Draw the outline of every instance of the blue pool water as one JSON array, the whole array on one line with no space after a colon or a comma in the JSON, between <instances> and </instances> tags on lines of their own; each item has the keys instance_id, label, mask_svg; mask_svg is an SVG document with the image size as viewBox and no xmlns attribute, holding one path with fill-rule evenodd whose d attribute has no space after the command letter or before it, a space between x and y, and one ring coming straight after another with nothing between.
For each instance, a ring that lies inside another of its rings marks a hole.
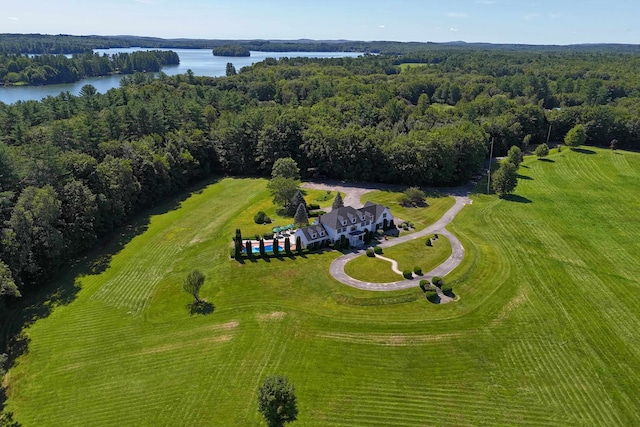
<instances>
[{"instance_id":1,"label":"blue pool water","mask_svg":"<svg viewBox=\"0 0 640 427\"><path fill-rule=\"evenodd\" d=\"M266 252L270 252L273 250L273 246L271 245L265 245L265 250ZM259 247L254 246L253 248L252 246L252 252L254 253L258 253L260 252ZM284 251L284 249L283 247L278 245L278 247L280 251Z\"/></svg>"}]
</instances>

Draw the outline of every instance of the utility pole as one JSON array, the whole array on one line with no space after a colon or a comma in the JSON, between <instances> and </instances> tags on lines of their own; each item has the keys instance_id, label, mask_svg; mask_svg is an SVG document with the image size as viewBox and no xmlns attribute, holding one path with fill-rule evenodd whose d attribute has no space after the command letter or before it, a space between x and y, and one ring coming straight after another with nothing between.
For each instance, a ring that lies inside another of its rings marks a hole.
<instances>
[{"instance_id":1,"label":"utility pole","mask_svg":"<svg viewBox=\"0 0 640 427\"><path fill-rule=\"evenodd\" d=\"M491 173L492 157L494 145L494 139L496 138L492 138L491 142L490 157L488 169L487 180L487 194L490 194L490 187Z\"/></svg>"}]
</instances>

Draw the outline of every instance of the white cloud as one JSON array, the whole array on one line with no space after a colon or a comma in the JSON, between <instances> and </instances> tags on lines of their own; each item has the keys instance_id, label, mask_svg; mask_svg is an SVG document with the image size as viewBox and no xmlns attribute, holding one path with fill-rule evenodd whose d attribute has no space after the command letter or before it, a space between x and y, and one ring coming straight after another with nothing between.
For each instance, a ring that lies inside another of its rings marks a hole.
<instances>
[{"instance_id":1,"label":"white cloud","mask_svg":"<svg viewBox=\"0 0 640 427\"><path fill-rule=\"evenodd\" d=\"M529 14L525 14L524 17L525 20L532 20L536 19L540 17L540 14L536 13L527 13Z\"/></svg>"},{"instance_id":2,"label":"white cloud","mask_svg":"<svg viewBox=\"0 0 640 427\"><path fill-rule=\"evenodd\" d=\"M446 15L453 18L463 18L467 17L467 15L463 13L451 12L450 12L446 14Z\"/></svg>"},{"instance_id":3,"label":"white cloud","mask_svg":"<svg viewBox=\"0 0 640 427\"><path fill-rule=\"evenodd\" d=\"M16 17L11 17L7 18L10 20L14 20L15 21L20 20Z\"/></svg>"},{"instance_id":4,"label":"white cloud","mask_svg":"<svg viewBox=\"0 0 640 427\"><path fill-rule=\"evenodd\" d=\"M549 17L552 19L557 19L561 17L563 15L559 14L551 13L553 14L549 14Z\"/></svg>"},{"instance_id":5,"label":"white cloud","mask_svg":"<svg viewBox=\"0 0 640 427\"><path fill-rule=\"evenodd\" d=\"M453 32L457 32L460 30L456 28L451 27L453 28L450 28L450 31Z\"/></svg>"},{"instance_id":6,"label":"white cloud","mask_svg":"<svg viewBox=\"0 0 640 427\"><path fill-rule=\"evenodd\" d=\"M379 28L384 28L387 26L385 25L380 25Z\"/></svg>"},{"instance_id":7,"label":"white cloud","mask_svg":"<svg viewBox=\"0 0 640 427\"><path fill-rule=\"evenodd\" d=\"M476 4L492 5L497 3L497 1L495 0L476 0Z\"/></svg>"}]
</instances>

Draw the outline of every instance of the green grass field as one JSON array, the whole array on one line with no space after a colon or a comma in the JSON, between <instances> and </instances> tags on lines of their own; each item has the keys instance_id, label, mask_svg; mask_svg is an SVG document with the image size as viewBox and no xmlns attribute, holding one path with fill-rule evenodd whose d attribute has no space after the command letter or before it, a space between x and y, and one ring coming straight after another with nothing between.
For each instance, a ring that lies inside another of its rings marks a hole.
<instances>
[{"instance_id":1,"label":"green grass field","mask_svg":"<svg viewBox=\"0 0 640 427\"><path fill-rule=\"evenodd\" d=\"M408 231L411 233L422 229L438 220L449 209L454 205L455 201L453 197L443 196L436 193L428 194L426 201L428 208L416 207L405 207L399 204L399 200L402 194L402 191L396 191L387 190L383 191L375 191L367 193L363 196L361 201L363 204L369 201L387 206L396 219L396 225L399 225L400 220L414 222L415 230ZM407 233L401 230L401 233Z\"/></svg>"},{"instance_id":2,"label":"green grass field","mask_svg":"<svg viewBox=\"0 0 640 427\"><path fill-rule=\"evenodd\" d=\"M337 253L241 264L228 260L227 248L240 216L269 199L264 180L224 179L190 195L175 209L151 217L147 231L134 237L112 257L106 270L76 278L72 269L59 284L80 286L75 299L25 329L29 348L8 374L8 408L23 426L219 425L224 426L264 425L256 408L256 391L263 378L274 373L288 376L296 387L299 404L299 426L415 426L420 425L627 426L640 424L640 224L640 154L593 149L594 155L565 150L546 161L525 160L516 196L508 200L478 194L449 227L468 249L464 264L448 277L461 300L443 306L428 303L418 289L392 293L370 293L343 286L328 276L328 266ZM215 304L215 312L207 316L190 316L185 307L191 299L180 288L184 276L196 267L208 276L201 295Z\"/></svg>"},{"instance_id":3,"label":"green grass field","mask_svg":"<svg viewBox=\"0 0 640 427\"><path fill-rule=\"evenodd\" d=\"M411 270L418 265L425 274L446 260L452 253L450 242L444 236L440 236L438 240L434 241L432 247L426 247L425 242L426 238L418 239L385 249L382 256L396 260L400 271ZM363 255L348 262L345 267L345 272L350 276L359 280L376 283L385 283L403 280L401 276L391 270L391 264L387 261Z\"/></svg>"}]
</instances>

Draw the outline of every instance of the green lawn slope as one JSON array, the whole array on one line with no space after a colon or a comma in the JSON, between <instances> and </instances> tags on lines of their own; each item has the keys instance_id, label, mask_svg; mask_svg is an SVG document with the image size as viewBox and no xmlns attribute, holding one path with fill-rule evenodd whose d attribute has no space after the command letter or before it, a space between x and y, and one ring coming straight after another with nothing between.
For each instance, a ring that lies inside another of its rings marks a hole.
<instances>
[{"instance_id":1,"label":"green lawn slope","mask_svg":"<svg viewBox=\"0 0 640 427\"><path fill-rule=\"evenodd\" d=\"M107 269L75 278L71 270L64 280L80 287L74 300L24 330L28 348L8 374L8 408L23 426L265 425L256 408L256 389L268 374L287 375L296 387L299 404L299 426L414 426L418 425L625 426L638 424L640 417L640 239L640 154L594 150L592 154L564 151L545 161L525 160L516 196L507 200L477 195L450 226L468 250L464 264L448 277L460 301L438 306L426 301L419 290L373 294L340 285L327 274L335 253L240 264L228 260L228 245L238 223L252 220L253 208L269 198L264 180L225 179L193 193L177 208L151 217L147 231L134 237L111 258ZM188 315L189 296L180 289L183 277L196 267L208 276L201 295L216 306L212 315Z\"/></svg>"}]
</instances>

